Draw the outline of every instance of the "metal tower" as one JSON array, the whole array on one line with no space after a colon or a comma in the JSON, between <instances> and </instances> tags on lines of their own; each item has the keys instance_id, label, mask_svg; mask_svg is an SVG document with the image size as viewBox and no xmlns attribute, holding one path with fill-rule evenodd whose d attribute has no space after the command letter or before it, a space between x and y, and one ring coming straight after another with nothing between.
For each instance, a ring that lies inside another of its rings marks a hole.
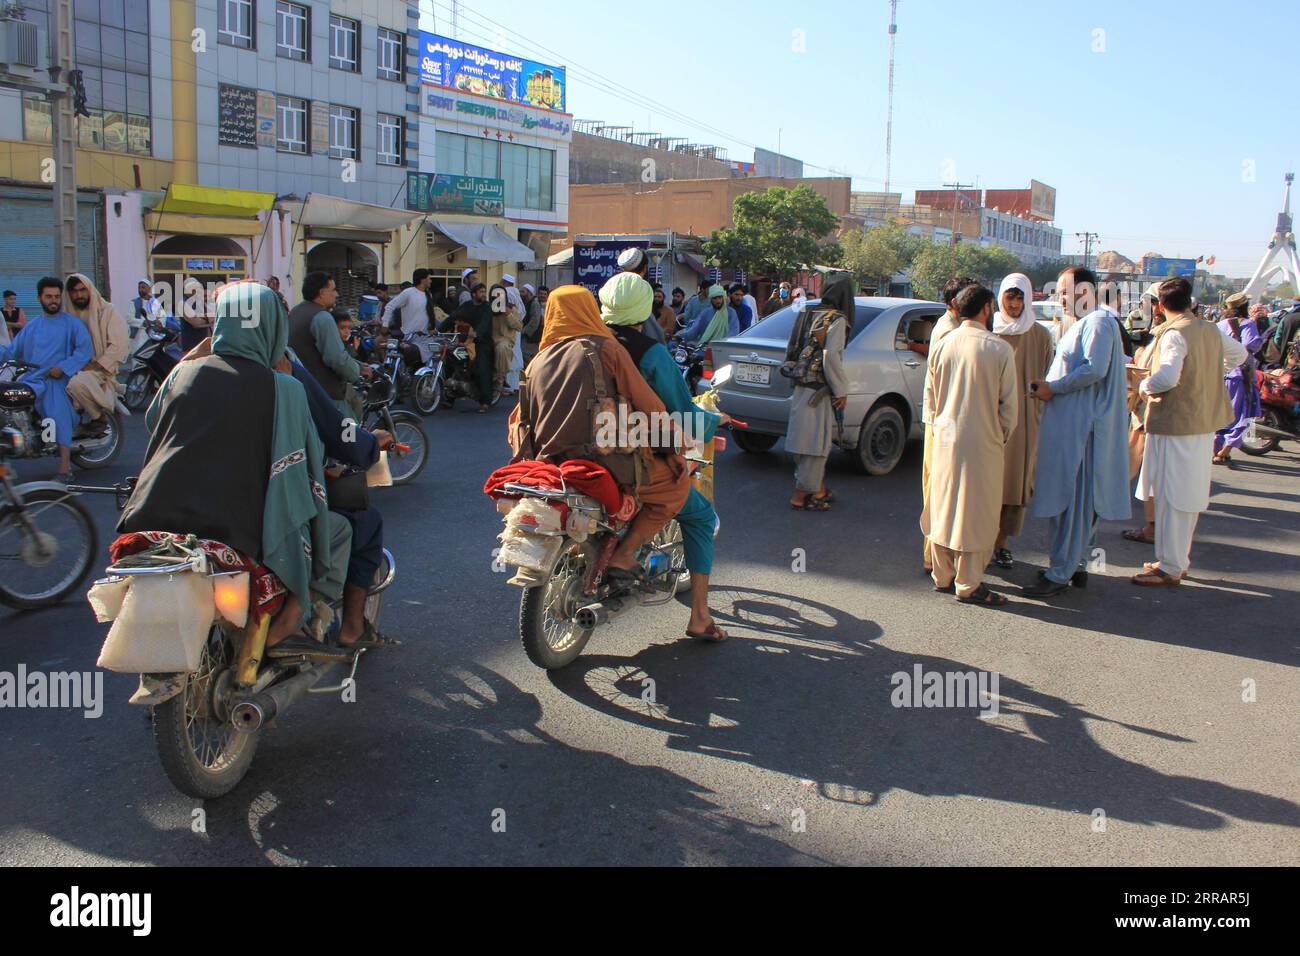
<instances>
[{"instance_id":1,"label":"metal tower","mask_svg":"<svg viewBox=\"0 0 1300 956\"><path fill-rule=\"evenodd\" d=\"M1293 288L1300 290L1300 259L1297 254L1290 204L1291 190L1296 175L1289 171L1285 177L1284 208L1278 215L1275 231L1268 245L1268 249L1256 271L1244 290L1249 297L1257 298L1265 292L1269 279L1278 272L1287 275Z\"/></svg>"},{"instance_id":2,"label":"metal tower","mask_svg":"<svg viewBox=\"0 0 1300 956\"><path fill-rule=\"evenodd\" d=\"M896 17L898 0L890 0L891 10L891 18L889 28L889 59L886 147L886 164L884 190L886 195L885 202L887 208L891 182L892 160L892 127L894 84L895 41L897 32Z\"/></svg>"}]
</instances>

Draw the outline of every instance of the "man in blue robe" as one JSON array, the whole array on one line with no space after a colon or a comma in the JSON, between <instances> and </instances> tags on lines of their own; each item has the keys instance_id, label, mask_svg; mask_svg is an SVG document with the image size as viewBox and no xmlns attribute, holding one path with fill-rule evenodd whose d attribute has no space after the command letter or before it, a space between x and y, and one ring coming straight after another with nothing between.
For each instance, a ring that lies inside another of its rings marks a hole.
<instances>
[{"instance_id":1,"label":"man in blue robe","mask_svg":"<svg viewBox=\"0 0 1300 956\"><path fill-rule=\"evenodd\" d=\"M52 423L60 457L59 480L69 484L73 478L70 460L73 433L79 418L67 394L67 383L95 356L93 343L86 324L62 309L63 285L58 278L44 277L36 285L43 313L30 319L10 345L0 346L0 361L19 361L35 367L22 375L20 379L36 391L36 411L42 420L37 424L48 441L47 427Z\"/></svg>"},{"instance_id":2,"label":"man in blue robe","mask_svg":"<svg viewBox=\"0 0 1300 956\"><path fill-rule=\"evenodd\" d=\"M1058 278L1058 295L1064 311L1064 329L1047 379L1031 383L1032 396L1045 403L1040 432L1036 479L1029 514L1050 519L1050 567L1039 573L1040 581L1024 589L1027 596L1048 597L1064 592L1071 584L1082 588L1087 582L1087 564L1094 550L1097 519L1127 520L1130 516L1125 354L1116 313L1098 303L1097 276L1083 267L1070 267Z\"/></svg>"}]
</instances>

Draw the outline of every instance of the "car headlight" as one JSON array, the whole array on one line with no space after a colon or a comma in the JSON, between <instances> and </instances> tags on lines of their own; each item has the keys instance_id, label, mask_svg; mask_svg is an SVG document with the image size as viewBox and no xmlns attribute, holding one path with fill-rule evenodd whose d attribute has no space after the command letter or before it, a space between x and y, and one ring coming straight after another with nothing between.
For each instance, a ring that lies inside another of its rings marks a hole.
<instances>
[{"instance_id":1,"label":"car headlight","mask_svg":"<svg viewBox=\"0 0 1300 956\"><path fill-rule=\"evenodd\" d=\"M733 364L727 364L715 370L711 380L714 387L722 385L729 381L733 373Z\"/></svg>"}]
</instances>

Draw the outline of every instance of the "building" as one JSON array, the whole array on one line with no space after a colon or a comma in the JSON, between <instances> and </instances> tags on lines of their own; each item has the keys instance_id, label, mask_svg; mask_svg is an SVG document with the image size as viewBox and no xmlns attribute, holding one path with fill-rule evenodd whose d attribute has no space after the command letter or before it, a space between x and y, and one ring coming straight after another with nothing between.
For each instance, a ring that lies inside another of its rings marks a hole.
<instances>
[{"instance_id":1,"label":"building","mask_svg":"<svg viewBox=\"0 0 1300 956\"><path fill-rule=\"evenodd\" d=\"M1034 266L1046 262L1061 259L1062 230L1046 222L985 207L979 214L982 222L979 241L986 245L995 245L1014 253L1025 266Z\"/></svg>"},{"instance_id":2,"label":"building","mask_svg":"<svg viewBox=\"0 0 1300 956\"><path fill-rule=\"evenodd\" d=\"M1062 233L1051 223L1054 218L1056 193L1054 188L1032 180L1030 186L1023 189L963 189L917 190L914 202L931 210L929 221L936 226L943 224L966 240L1002 247L1015 254L1027 267L1060 258Z\"/></svg>"},{"instance_id":3,"label":"building","mask_svg":"<svg viewBox=\"0 0 1300 956\"><path fill-rule=\"evenodd\" d=\"M692 144L683 138L666 136L658 133L640 133L629 127L611 126L596 120L577 120L574 124L569 164L570 186L602 184L656 182L683 179L717 179L747 174L728 159L726 151L717 147Z\"/></svg>"}]
</instances>

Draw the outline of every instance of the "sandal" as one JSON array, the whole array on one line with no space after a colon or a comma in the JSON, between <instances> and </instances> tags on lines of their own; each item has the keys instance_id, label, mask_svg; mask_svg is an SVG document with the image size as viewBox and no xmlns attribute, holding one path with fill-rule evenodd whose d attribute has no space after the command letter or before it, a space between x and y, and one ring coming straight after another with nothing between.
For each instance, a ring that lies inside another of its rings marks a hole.
<instances>
[{"instance_id":1,"label":"sandal","mask_svg":"<svg viewBox=\"0 0 1300 956\"><path fill-rule=\"evenodd\" d=\"M688 637L709 642L718 643L725 641L729 636L724 630L718 627L716 623L712 623L707 631L701 632L696 632L692 631L688 628L685 633Z\"/></svg>"},{"instance_id":2,"label":"sandal","mask_svg":"<svg viewBox=\"0 0 1300 956\"><path fill-rule=\"evenodd\" d=\"M75 483L76 477L74 472L69 471L69 472L60 473L56 474L55 479L58 482L64 485L70 485Z\"/></svg>"},{"instance_id":3,"label":"sandal","mask_svg":"<svg viewBox=\"0 0 1300 956\"><path fill-rule=\"evenodd\" d=\"M993 607L1007 605L1008 599L1003 595L990 590L983 583L967 597L958 597L957 602L968 604Z\"/></svg>"},{"instance_id":4,"label":"sandal","mask_svg":"<svg viewBox=\"0 0 1300 956\"><path fill-rule=\"evenodd\" d=\"M1143 528L1129 529L1122 532L1122 538L1129 541L1152 544L1155 542L1154 534L1148 537L1147 530L1144 526Z\"/></svg>"},{"instance_id":5,"label":"sandal","mask_svg":"<svg viewBox=\"0 0 1300 956\"><path fill-rule=\"evenodd\" d=\"M995 550L992 560L992 563L1001 568L1008 569L1015 567L1015 562L1012 553L1006 548L1000 548Z\"/></svg>"},{"instance_id":6,"label":"sandal","mask_svg":"<svg viewBox=\"0 0 1300 956\"><path fill-rule=\"evenodd\" d=\"M791 507L793 510L822 512L830 510L831 506L831 502L825 497L819 498L809 494L801 505L791 502Z\"/></svg>"},{"instance_id":7,"label":"sandal","mask_svg":"<svg viewBox=\"0 0 1300 956\"><path fill-rule=\"evenodd\" d=\"M629 569L612 566L607 567L604 573L604 578L607 583L619 583L634 586L644 585L648 579L643 569L639 565Z\"/></svg>"},{"instance_id":8,"label":"sandal","mask_svg":"<svg viewBox=\"0 0 1300 956\"><path fill-rule=\"evenodd\" d=\"M402 641L388 638L373 625L371 621L365 619L362 635L359 639L351 643L338 642L338 646L345 649L359 648L370 649L388 647L401 647Z\"/></svg>"},{"instance_id":9,"label":"sandal","mask_svg":"<svg viewBox=\"0 0 1300 956\"><path fill-rule=\"evenodd\" d=\"M1131 582L1136 585L1148 587L1159 587L1178 586L1182 580L1182 576L1175 577L1158 568L1154 570L1135 575L1131 578Z\"/></svg>"},{"instance_id":10,"label":"sandal","mask_svg":"<svg viewBox=\"0 0 1300 956\"><path fill-rule=\"evenodd\" d=\"M1153 573L1159 570L1159 562L1145 562L1143 565L1144 573ZM1180 581L1186 578L1189 569L1180 574L1179 579Z\"/></svg>"}]
</instances>

